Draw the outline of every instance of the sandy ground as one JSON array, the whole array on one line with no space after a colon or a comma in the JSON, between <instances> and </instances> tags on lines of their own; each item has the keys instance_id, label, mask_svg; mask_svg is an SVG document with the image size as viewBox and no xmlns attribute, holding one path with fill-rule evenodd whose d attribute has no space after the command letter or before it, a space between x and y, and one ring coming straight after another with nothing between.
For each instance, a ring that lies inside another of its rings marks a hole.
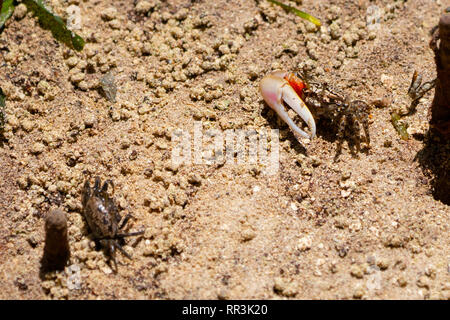
<instances>
[{"instance_id":1,"label":"sandy ground","mask_svg":"<svg viewBox=\"0 0 450 320\"><path fill-rule=\"evenodd\" d=\"M449 202L439 189L438 176L448 165L449 146L429 139L427 132L433 90L424 97L416 113L404 119L409 125L410 140L402 141L390 122L390 112L409 106L407 92L413 71L418 69L427 81L435 76L434 58L428 46L429 33L450 1L288 1L323 20L321 30L265 1L238 0L228 1L109 1L49 1L56 12L67 19L66 8L72 3L81 9L81 29L76 31L88 41L81 54L60 44L20 7L0 36L0 84L7 97L5 136L0 148L0 299L408 299L450 299L450 273ZM257 88L262 77L276 68L295 71L306 69L314 76L339 88L351 98L370 102L382 98L385 103L372 109L370 126L371 150L353 157L345 140L343 152L336 161L336 125L318 120L318 138L299 142L263 101ZM204 128L231 129L280 129L280 167L276 175L264 175L259 164L229 165L171 165L172 131L182 129L192 132L195 121L202 121ZM118 252L118 273L112 272L106 252L96 247L82 214L81 191L86 178L97 176L115 181L114 195L122 214L133 213L129 231L146 230L142 237L127 238L124 249L132 255L132 261ZM44 214L55 206L67 211L71 257L65 272L40 273L44 242ZM98 84L107 71L113 73L117 86L117 102L108 102ZM378 23L367 25L366 17L374 12L370 6L377 6L381 17Z\"/></svg>"}]
</instances>

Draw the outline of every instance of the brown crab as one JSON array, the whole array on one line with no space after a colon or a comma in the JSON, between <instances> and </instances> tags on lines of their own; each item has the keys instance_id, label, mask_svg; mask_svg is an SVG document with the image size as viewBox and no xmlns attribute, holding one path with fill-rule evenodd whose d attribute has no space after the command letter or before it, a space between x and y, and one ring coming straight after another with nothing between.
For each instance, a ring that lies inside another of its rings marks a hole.
<instances>
[{"instance_id":1,"label":"brown crab","mask_svg":"<svg viewBox=\"0 0 450 320\"><path fill-rule=\"evenodd\" d=\"M368 123L370 108L368 104L361 100L355 100L351 101L335 91L326 84L317 83L304 80L293 73L284 71L275 71L263 78L260 85L261 94L266 102L290 127L293 131L303 137L312 139L315 135L316 131L316 127L314 118L323 118L328 119L338 127L338 142L336 159L342 151L342 141L347 137L353 155L357 154L352 147L356 146L357 152L360 152L360 144L363 139L368 149L370 146L370 138L368 128ZM307 124L311 133L309 134L299 128L289 116L285 108L285 104L292 108ZM364 137L361 136L361 125L364 132Z\"/></svg>"},{"instance_id":2,"label":"brown crab","mask_svg":"<svg viewBox=\"0 0 450 320\"><path fill-rule=\"evenodd\" d=\"M82 202L84 211L84 215L95 240L99 241L103 246L107 248L109 256L112 258L115 266L115 271L117 271L117 265L115 257L115 248L119 249L125 256L131 259L131 257L122 247L124 237L142 235L144 231L133 232L129 233L120 233L131 217L130 213L122 219L118 209L113 198L110 197L107 191L109 185L114 186L112 180L106 180L101 188L101 179L96 176L93 188L91 190L89 180L86 181L82 192Z\"/></svg>"}]
</instances>

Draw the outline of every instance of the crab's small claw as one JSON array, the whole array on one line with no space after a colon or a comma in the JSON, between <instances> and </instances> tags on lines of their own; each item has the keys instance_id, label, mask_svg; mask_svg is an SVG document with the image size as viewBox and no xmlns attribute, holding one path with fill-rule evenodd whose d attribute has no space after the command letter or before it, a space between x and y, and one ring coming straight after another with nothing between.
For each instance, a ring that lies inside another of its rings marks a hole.
<instances>
[{"instance_id":1,"label":"crab's small claw","mask_svg":"<svg viewBox=\"0 0 450 320\"><path fill-rule=\"evenodd\" d=\"M312 139L316 133L316 127L314 119L310 111L297 92L303 89L298 87L299 84L293 82L293 78L300 80L291 74L291 73L283 71L276 71L262 78L260 85L260 90L263 97L266 102L289 126L292 130L303 137ZM312 134L309 134L299 128L289 116L284 106L283 101L295 111L307 124Z\"/></svg>"}]
</instances>

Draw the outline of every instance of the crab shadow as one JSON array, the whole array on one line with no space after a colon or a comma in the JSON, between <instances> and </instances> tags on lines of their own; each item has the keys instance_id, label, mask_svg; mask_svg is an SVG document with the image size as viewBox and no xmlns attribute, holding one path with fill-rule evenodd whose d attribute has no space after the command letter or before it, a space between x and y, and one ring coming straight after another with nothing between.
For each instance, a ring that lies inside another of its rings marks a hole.
<instances>
[{"instance_id":1,"label":"crab shadow","mask_svg":"<svg viewBox=\"0 0 450 320\"><path fill-rule=\"evenodd\" d=\"M356 159L359 159L361 153L368 155L370 150L370 147L364 137L363 139L360 131L355 132L353 131L346 132L345 130L341 139L339 136L339 131L338 124L330 119L323 118L318 120L316 124L318 129L317 132L317 136L330 143L336 146L331 152L334 153L334 162L338 162L343 149L347 147L351 156ZM364 129L360 128L361 132Z\"/></svg>"},{"instance_id":2,"label":"crab shadow","mask_svg":"<svg viewBox=\"0 0 450 320\"><path fill-rule=\"evenodd\" d=\"M288 135L280 134L280 141L284 141L286 140L290 141L291 146L295 151L296 153L303 154L307 157L307 150L303 145L300 140L298 140L286 124L284 123L280 126L278 122L278 117L275 113L270 110L265 104L261 112L261 116L266 119L271 129L275 129L281 131L287 129L289 130Z\"/></svg>"},{"instance_id":3,"label":"crab shadow","mask_svg":"<svg viewBox=\"0 0 450 320\"><path fill-rule=\"evenodd\" d=\"M345 136L340 142L337 134L338 130L335 123L328 119L319 119L316 123L318 129L315 135L336 146L331 152L334 156L334 161L339 162L339 157L342 153L342 150L346 144L353 158L359 158L358 151L358 147L354 139ZM278 117L274 112L271 112L270 108L265 105L261 112L261 116L266 119L272 129L277 129L281 130L288 129L289 132L286 137L280 137L280 140L289 140L291 143L291 147L297 152L307 156L307 150L302 143L292 132L289 128L288 125L283 123L280 128ZM365 145L360 151L367 154L369 150ZM294 119L295 123L301 123L302 120ZM341 149L339 146L341 143Z\"/></svg>"},{"instance_id":4,"label":"crab shadow","mask_svg":"<svg viewBox=\"0 0 450 320\"><path fill-rule=\"evenodd\" d=\"M57 257L59 258L55 261L53 256L53 258L48 256L46 251L44 248L44 253L41 258L40 260L39 277L42 281L47 280L49 274L53 272L63 272L68 265L70 261L70 252L67 252L67 255L62 257Z\"/></svg>"},{"instance_id":5,"label":"crab shadow","mask_svg":"<svg viewBox=\"0 0 450 320\"><path fill-rule=\"evenodd\" d=\"M418 161L424 172L427 176L431 177L432 193L434 199L438 200L447 205L450 205L450 142L429 131L425 136L424 143L424 147L416 155L414 160Z\"/></svg>"}]
</instances>

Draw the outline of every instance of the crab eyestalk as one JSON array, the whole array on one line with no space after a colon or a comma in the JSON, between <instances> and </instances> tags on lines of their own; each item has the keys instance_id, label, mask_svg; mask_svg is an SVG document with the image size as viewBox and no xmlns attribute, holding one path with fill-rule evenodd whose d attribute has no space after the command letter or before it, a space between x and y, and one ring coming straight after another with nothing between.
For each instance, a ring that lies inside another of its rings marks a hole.
<instances>
[{"instance_id":1,"label":"crab eyestalk","mask_svg":"<svg viewBox=\"0 0 450 320\"><path fill-rule=\"evenodd\" d=\"M310 111L300 96L305 85L301 80L292 73L284 71L276 71L262 78L260 85L260 91L265 101L279 116L282 120L286 122L293 131L303 137L311 139L316 135L316 127L314 119ZM309 134L298 127L290 117L286 111L285 104L291 108L305 121L309 128L311 133Z\"/></svg>"}]
</instances>

